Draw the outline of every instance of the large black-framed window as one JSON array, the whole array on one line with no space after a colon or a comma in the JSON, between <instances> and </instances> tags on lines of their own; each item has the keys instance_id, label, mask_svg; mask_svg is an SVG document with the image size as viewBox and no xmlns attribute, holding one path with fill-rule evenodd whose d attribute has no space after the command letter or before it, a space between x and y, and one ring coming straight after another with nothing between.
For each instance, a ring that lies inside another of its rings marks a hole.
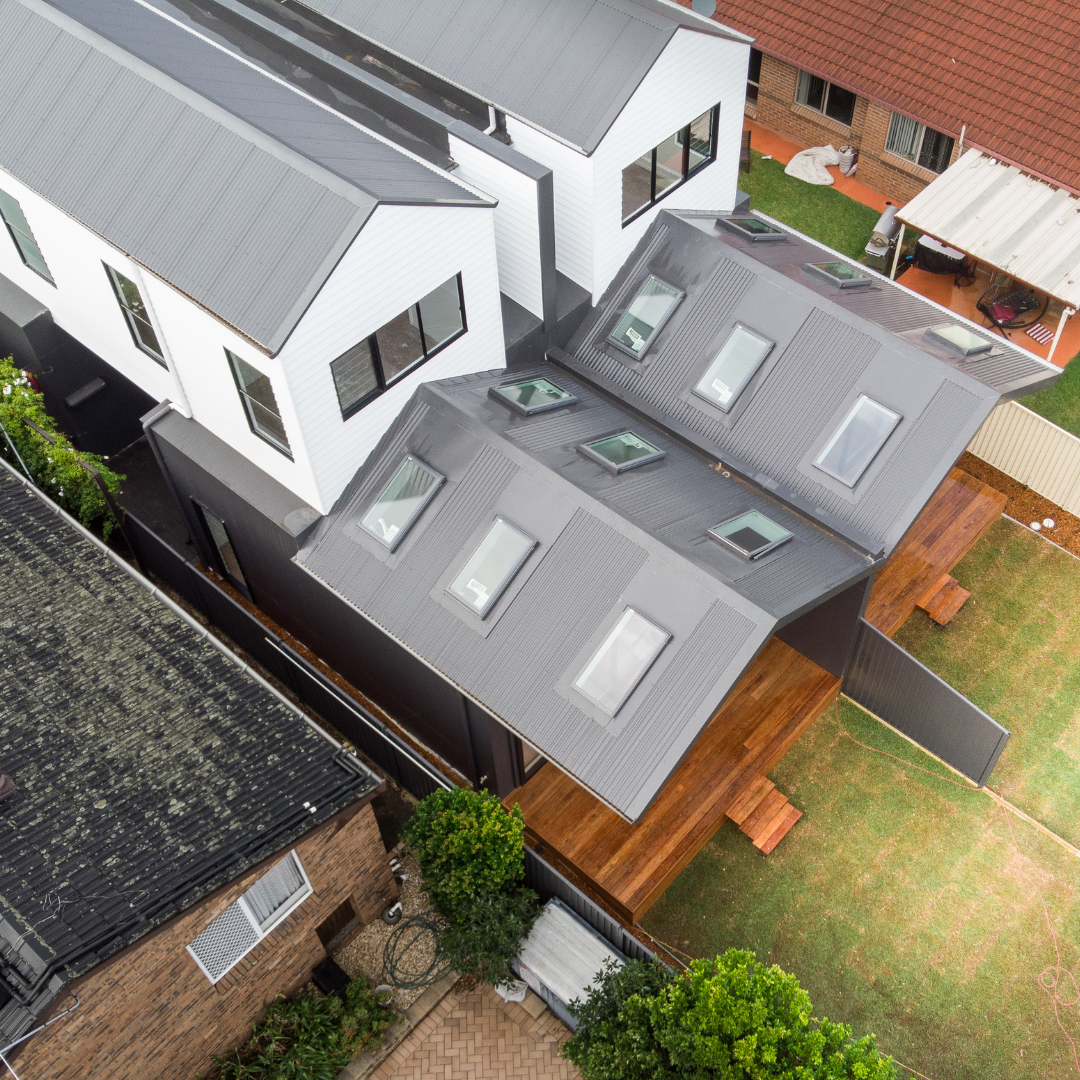
<instances>
[{"instance_id":1,"label":"large black-framed window","mask_svg":"<svg viewBox=\"0 0 1080 1080\"><path fill-rule=\"evenodd\" d=\"M821 113L843 125L850 126L852 122L856 98L854 93L800 69L796 91L796 102Z\"/></svg>"},{"instance_id":2,"label":"large black-framed window","mask_svg":"<svg viewBox=\"0 0 1080 1080\"><path fill-rule=\"evenodd\" d=\"M117 300L136 346L163 366L167 367L163 352L138 286L130 279L107 264L103 263Z\"/></svg>"},{"instance_id":3,"label":"large black-framed window","mask_svg":"<svg viewBox=\"0 0 1080 1080\"><path fill-rule=\"evenodd\" d=\"M0 216L6 225L12 240L24 264L55 287L55 282L18 201L0 189Z\"/></svg>"},{"instance_id":4,"label":"large black-framed window","mask_svg":"<svg viewBox=\"0 0 1080 1080\"><path fill-rule=\"evenodd\" d=\"M462 276L458 273L337 358L330 365L343 420L350 417L467 331Z\"/></svg>"},{"instance_id":5,"label":"large black-framed window","mask_svg":"<svg viewBox=\"0 0 1080 1080\"><path fill-rule=\"evenodd\" d=\"M749 61L746 94L746 104L756 108L759 96L762 59L762 54L760 50L751 47Z\"/></svg>"},{"instance_id":6,"label":"large black-framed window","mask_svg":"<svg viewBox=\"0 0 1080 1080\"><path fill-rule=\"evenodd\" d=\"M213 568L235 588L251 599L250 589L243 572L225 522L201 503L192 498L192 503L202 526L206 537L216 557L216 564Z\"/></svg>"},{"instance_id":7,"label":"large black-framed window","mask_svg":"<svg viewBox=\"0 0 1080 1080\"><path fill-rule=\"evenodd\" d=\"M291 449L270 379L247 362L227 349L225 352L251 431L292 460Z\"/></svg>"},{"instance_id":8,"label":"large black-framed window","mask_svg":"<svg viewBox=\"0 0 1080 1080\"><path fill-rule=\"evenodd\" d=\"M717 104L622 170L622 218L625 226L699 171L717 158L717 131L720 108Z\"/></svg>"}]
</instances>

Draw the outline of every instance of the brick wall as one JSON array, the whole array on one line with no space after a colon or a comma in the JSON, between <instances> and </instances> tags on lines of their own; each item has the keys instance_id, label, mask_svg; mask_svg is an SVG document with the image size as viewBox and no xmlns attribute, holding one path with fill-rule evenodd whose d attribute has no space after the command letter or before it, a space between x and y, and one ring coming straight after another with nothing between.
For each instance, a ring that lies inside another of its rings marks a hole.
<instances>
[{"instance_id":1,"label":"brick wall","mask_svg":"<svg viewBox=\"0 0 1080 1080\"><path fill-rule=\"evenodd\" d=\"M25 1044L15 1063L21 1080L191 1080L211 1067L211 1055L226 1053L246 1039L265 1002L280 993L289 995L309 981L311 968L326 955L315 928L348 898L364 923L379 916L397 892L371 806L367 803L353 817L338 816L294 846L314 890L299 907L216 985L209 983L185 947L281 856L270 859L77 982L81 1007ZM73 1002L65 993L57 1003L58 1011Z\"/></svg>"}]
</instances>

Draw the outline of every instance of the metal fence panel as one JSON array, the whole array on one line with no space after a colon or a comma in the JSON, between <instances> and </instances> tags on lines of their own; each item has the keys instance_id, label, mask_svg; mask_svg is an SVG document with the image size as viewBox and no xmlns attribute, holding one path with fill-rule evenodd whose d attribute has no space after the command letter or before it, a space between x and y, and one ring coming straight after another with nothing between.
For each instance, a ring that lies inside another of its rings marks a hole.
<instances>
[{"instance_id":1,"label":"metal fence panel","mask_svg":"<svg viewBox=\"0 0 1080 1080\"><path fill-rule=\"evenodd\" d=\"M843 692L854 701L946 762L980 786L985 784L1010 735L1008 731L865 620L861 620L853 657L843 684Z\"/></svg>"}]
</instances>

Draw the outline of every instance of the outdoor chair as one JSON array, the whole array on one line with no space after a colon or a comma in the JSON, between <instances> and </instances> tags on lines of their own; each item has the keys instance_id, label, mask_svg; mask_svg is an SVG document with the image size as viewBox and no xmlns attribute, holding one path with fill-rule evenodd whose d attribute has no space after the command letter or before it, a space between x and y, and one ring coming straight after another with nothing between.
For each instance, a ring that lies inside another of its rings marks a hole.
<instances>
[{"instance_id":1,"label":"outdoor chair","mask_svg":"<svg viewBox=\"0 0 1080 1080\"><path fill-rule=\"evenodd\" d=\"M1042 318L1048 307L1049 295L1040 302L1033 292L1021 286L1007 275L995 275L989 287L979 300L976 306L993 327L1007 337L1007 330L1022 329L1032 326Z\"/></svg>"}]
</instances>

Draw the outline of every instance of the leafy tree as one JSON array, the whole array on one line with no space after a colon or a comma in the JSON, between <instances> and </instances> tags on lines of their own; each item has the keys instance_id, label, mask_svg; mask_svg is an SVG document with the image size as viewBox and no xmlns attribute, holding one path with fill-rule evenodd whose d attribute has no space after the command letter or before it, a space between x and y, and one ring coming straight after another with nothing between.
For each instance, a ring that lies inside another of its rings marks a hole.
<instances>
[{"instance_id":1,"label":"leafy tree","mask_svg":"<svg viewBox=\"0 0 1080 1080\"><path fill-rule=\"evenodd\" d=\"M463 975L471 975L486 983L499 986L514 977L511 966L520 949L520 939L530 932L538 913L535 893L524 889L510 892L484 894L476 897L467 913L456 918L439 934L438 955L450 963L454 970Z\"/></svg>"}]
</instances>

